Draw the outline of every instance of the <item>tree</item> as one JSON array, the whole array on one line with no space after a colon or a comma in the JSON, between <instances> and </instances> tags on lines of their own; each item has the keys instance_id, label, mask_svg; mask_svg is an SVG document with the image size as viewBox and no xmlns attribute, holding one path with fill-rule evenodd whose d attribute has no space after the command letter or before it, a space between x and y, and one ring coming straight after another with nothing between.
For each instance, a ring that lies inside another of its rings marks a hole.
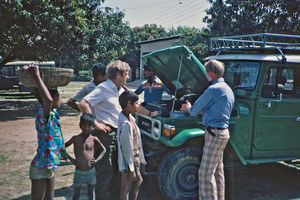
<instances>
[{"instance_id":1,"label":"tree","mask_svg":"<svg viewBox=\"0 0 300 200\"><path fill-rule=\"evenodd\" d=\"M122 20L125 14L117 9L115 10L108 7L104 8L98 7L94 12L93 16L88 26L88 31L86 37L86 47L82 53L81 62L83 66L87 66L91 64L96 62L100 62L106 64L113 60L120 59L126 52L127 46L131 39L130 36L131 30L128 24L124 23Z\"/></svg>"},{"instance_id":2,"label":"tree","mask_svg":"<svg viewBox=\"0 0 300 200\"><path fill-rule=\"evenodd\" d=\"M289 34L300 34L300 11L299 13L300 4L290 0L280 1L244 1L222 0L208 0L212 5L207 11L207 16L202 20L207 23L212 36L236 35L266 32Z\"/></svg>"},{"instance_id":3,"label":"tree","mask_svg":"<svg viewBox=\"0 0 300 200\"><path fill-rule=\"evenodd\" d=\"M4 1L2 0L0 4L0 40L2 45L0 48L0 66L9 61L20 59L31 60L55 60L58 65L62 67L70 67L76 69L75 72L82 68L90 67L94 62L101 62L105 64L115 59L121 58L125 53L129 39L130 29L128 24L121 22L124 17L123 12L109 8L101 8L100 4L105 0L90 0L85 1L75 0L68 1L66 0L27 0L29 1L16 0Z\"/></svg>"},{"instance_id":4,"label":"tree","mask_svg":"<svg viewBox=\"0 0 300 200\"><path fill-rule=\"evenodd\" d=\"M133 77L136 77L136 73L135 75L136 70L140 65L139 60L140 62L140 47L139 42L147 40L162 38L167 36L167 33L165 29L161 26L158 27L156 24L146 24L142 27L135 27L131 29L130 36L131 39L127 46L126 52L127 53L123 55L122 59L130 64L131 67L133 71Z\"/></svg>"},{"instance_id":5,"label":"tree","mask_svg":"<svg viewBox=\"0 0 300 200\"><path fill-rule=\"evenodd\" d=\"M201 30L198 29L193 27L184 27L180 26L175 29L173 27L168 33L168 35L172 36L173 35L180 35L180 41L174 44L177 45L184 45L188 47L194 54L197 58L202 59L206 57L207 55L209 42L208 38L209 34L208 30L204 28Z\"/></svg>"},{"instance_id":6,"label":"tree","mask_svg":"<svg viewBox=\"0 0 300 200\"><path fill-rule=\"evenodd\" d=\"M8 61L17 59L40 60L56 59L65 60L75 58L80 48L80 41L82 41L87 27L87 22L84 17L86 11L81 8L81 4L75 0L70 3L66 0L56 1L49 1L45 0L41 1L33 0L28 1L14 0L9 1L1 1L0 12L0 27L1 31L0 38L2 45L0 52L1 60L1 65Z\"/></svg>"}]
</instances>

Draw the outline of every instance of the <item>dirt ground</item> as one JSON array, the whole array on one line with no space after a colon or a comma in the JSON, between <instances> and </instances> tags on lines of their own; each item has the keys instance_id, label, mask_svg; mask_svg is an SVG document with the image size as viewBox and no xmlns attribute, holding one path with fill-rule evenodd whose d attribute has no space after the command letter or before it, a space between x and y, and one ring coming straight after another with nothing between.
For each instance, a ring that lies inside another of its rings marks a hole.
<instances>
[{"instance_id":1,"label":"dirt ground","mask_svg":"<svg viewBox=\"0 0 300 200\"><path fill-rule=\"evenodd\" d=\"M38 107L38 103L35 99L21 100L14 99L8 100L4 99L0 99L0 133L1 137L0 142L0 200L15 199L25 200L30 199L30 193L29 166L32 159L34 157L37 145L36 133L34 125L34 120ZM225 164L226 182L226 199L235 200L291 200L300 199L300 172L288 169L278 164L267 164L251 166L243 166L238 162L229 162ZM60 114L62 123L62 130L66 141L71 138L74 134L78 134L80 130L78 126L79 120L79 113L71 109L65 104L67 100L81 88L86 83L82 82L72 82L69 86L61 88L62 105L60 110ZM55 184L55 199L71 199L72 191L71 187L73 179L74 166L70 165L67 162L61 169L57 170ZM156 200L163 199L158 189L155 175L144 177L144 181L138 199L141 200ZM66 150L72 153L72 147ZM86 199L84 194L81 199Z\"/></svg>"},{"instance_id":2,"label":"dirt ground","mask_svg":"<svg viewBox=\"0 0 300 200\"><path fill-rule=\"evenodd\" d=\"M0 133L1 137L0 142L0 200L11 199L18 199L25 200L30 199L30 190L29 169L30 163L35 154L37 146L36 132L34 124L35 116L38 110L39 103L34 99L0 99ZM71 82L68 86L60 88L62 103L59 111L61 118L63 132L65 141L71 138L74 134L78 134L80 130L78 125L80 113L71 109L66 105L66 101L82 88L88 82ZM66 163L58 170L56 170L55 191L55 199L71 199L72 195L72 190L71 186L73 181L74 166ZM146 183L155 179L153 176L149 176L144 182ZM142 199L148 200L148 192L144 193ZM82 198L80 199L86 199L85 192L84 187ZM73 152L72 146L67 149L68 152ZM156 189L156 195L158 192L157 187ZM154 196L150 192L150 196Z\"/></svg>"},{"instance_id":3,"label":"dirt ground","mask_svg":"<svg viewBox=\"0 0 300 200\"><path fill-rule=\"evenodd\" d=\"M0 132L1 136L0 145L0 195L0 199L30 199L30 180L28 179L30 163L35 154L37 146L36 132L34 124L35 116L37 112L39 104L35 99L22 100L12 99L10 100L0 99ZM62 99L61 113L62 129L65 140L67 140L74 134L78 133L79 131L78 127L79 113L68 108L65 103L67 98L71 96L72 90L77 91L82 84L80 82L77 89L77 84L70 87L68 91L61 93ZM71 164L63 167L58 171L57 169L55 185L56 190L55 193L56 197L62 197L66 194L71 193L72 176L74 168Z\"/></svg>"}]
</instances>

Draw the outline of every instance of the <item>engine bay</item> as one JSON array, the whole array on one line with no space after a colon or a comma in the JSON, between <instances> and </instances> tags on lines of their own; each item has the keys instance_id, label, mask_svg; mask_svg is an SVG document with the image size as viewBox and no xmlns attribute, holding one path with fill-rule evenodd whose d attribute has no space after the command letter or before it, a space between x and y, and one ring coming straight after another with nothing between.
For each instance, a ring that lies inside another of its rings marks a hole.
<instances>
[{"instance_id":1,"label":"engine bay","mask_svg":"<svg viewBox=\"0 0 300 200\"><path fill-rule=\"evenodd\" d=\"M195 94L190 94L183 96L180 100L173 98L174 99L156 101L152 103L143 103L142 105L151 112L158 111L162 117L167 117L167 118L172 116L172 113L176 112L181 111L181 108L182 104L186 103L187 100L192 104L196 101L199 95Z\"/></svg>"}]
</instances>

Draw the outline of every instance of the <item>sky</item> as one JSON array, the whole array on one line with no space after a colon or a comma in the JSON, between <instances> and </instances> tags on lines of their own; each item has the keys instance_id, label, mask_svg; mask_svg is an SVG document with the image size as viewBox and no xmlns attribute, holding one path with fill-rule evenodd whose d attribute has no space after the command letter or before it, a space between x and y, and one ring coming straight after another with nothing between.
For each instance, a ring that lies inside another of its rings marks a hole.
<instances>
[{"instance_id":1,"label":"sky","mask_svg":"<svg viewBox=\"0 0 300 200\"><path fill-rule=\"evenodd\" d=\"M106 0L101 6L108 6L114 8L118 7L120 10L125 12L125 16L124 21L128 21L131 27L142 26L145 24L154 24L160 25L167 29L174 27L183 26L195 27L199 29L207 25L201 21L205 15L205 10L210 7L210 3L206 0L153 0L149 1L143 0Z\"/></svg>"}]
</instances>

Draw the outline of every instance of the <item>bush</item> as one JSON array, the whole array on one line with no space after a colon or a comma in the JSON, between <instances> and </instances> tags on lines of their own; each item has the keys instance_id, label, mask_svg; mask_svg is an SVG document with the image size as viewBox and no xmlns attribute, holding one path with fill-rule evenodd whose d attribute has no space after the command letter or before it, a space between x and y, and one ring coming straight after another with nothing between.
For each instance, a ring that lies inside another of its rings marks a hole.
<instances>
[{"instance_id":1,"label":"bush","mask_svg":"<svg viewBox=\"0 0 300 200\"><path fill-rule=\"evenodd\" d=\"M79 77L78 75L74 75L73 79L71 80L76 81L89 81L93 79L92 72L91 72L88 70L80 70L79 73Z\"/></svg>"}]
</instances>

